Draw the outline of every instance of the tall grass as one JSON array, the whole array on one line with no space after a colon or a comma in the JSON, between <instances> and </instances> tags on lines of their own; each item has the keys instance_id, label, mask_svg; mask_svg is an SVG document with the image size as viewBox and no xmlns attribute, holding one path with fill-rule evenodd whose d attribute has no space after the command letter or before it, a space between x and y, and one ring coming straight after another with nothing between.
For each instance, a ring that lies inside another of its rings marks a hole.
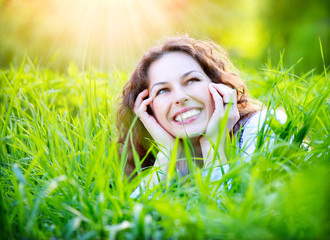
<instances>
[{"instance_id":1,"label":"tall grass","mask_svg":"<svg viewBox=\"0 0 330 240\"><path fill-rule=\"evenodd\" d=\"M249 76L250 93L260 99L268 109L282 108L288 118L283 126L270 114L267 121L273 134L269 134L264 128L258 135L258 147L249 162L242 162L242 156L232 144L227 150L231 170L219 181L211 182L201 177L200 169L194 167L192 157L187 158L193 172L186 178L148 189L135 199L130 198L130 194L140 183L143 177L138 177L129 182L123 173L123 162L125 156L120 155L118 150L115 113L118 96L127 77L126 73L116 72L108 74L95 71L79 72L72 63L67 74L60 74L26 60L19 66L0 70L0 97L1 171L0 188L1 238L6 239L73 239L248 239L322 239L330 237L329 224L329 204L330 96L329 79L326 71L319 76L310 71L301 76L296 76L293 68L285 69L281 63L276 67L269 67ZM274 139L274 144L270 149L266 145L268 138ZM140 176L149 173L145 170Z\"/></svg>"}]
</instances>

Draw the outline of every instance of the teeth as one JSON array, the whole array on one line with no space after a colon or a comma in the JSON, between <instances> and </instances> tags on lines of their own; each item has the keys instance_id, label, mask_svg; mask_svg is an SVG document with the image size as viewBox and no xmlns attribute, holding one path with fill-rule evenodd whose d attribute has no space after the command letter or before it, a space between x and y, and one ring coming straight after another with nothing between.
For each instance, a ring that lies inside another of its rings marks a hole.
<instances>
[{"instance_id":1,"label":"teeth","mask_svg":"<svg viewBox=\"0 0 330 240\"><path fill-rule=\"evenodd\" d=\"M175 117L175 121L184 121L195 116L199 114L201 110L197 109L193 109L193 110L188 111L180 114Z\"/></svg>"}]
</instances>

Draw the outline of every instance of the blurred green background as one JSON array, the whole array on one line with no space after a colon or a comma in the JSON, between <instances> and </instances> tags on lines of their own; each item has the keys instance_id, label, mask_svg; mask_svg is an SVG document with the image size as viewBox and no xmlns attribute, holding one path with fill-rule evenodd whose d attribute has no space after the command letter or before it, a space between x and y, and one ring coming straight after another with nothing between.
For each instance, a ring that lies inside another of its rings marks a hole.
<instances>
[{"instance_id":1,"label":"blurred green background","mask_svg":"<svg viewBox=\"0 0 330 240\"><path fill-rule=\"evenodd\" d=\"M131 68L144 51L154 44L162 37L187 33L191 36L198 38L209 38L224 46L229 52L234 63L240 68L263 68L265 63L274 65L279 61L280 53L284 51L284 63L286 67L295 64L302 56L303 60L295 67L295 72L305 72L311 69L321 72L323 68L319 38L322 42L326 66L330 61L330 49L328 45L330 41L330 1L322 0L218 0L100 0L0 0L0 67L6 67L12 64L19 64L24 55L37 62L50 68L62 71L66 69L72 59L82 71L91 65L101 70L110 71L115 68L126 70Z\"/></svg>"}]
</instances>

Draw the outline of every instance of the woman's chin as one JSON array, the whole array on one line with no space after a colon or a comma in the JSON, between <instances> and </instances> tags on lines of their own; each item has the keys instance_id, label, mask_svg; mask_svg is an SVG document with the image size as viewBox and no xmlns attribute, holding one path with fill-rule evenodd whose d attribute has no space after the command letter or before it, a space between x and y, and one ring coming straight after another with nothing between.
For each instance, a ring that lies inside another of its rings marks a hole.
<instances>
[{"instance_id":1,"label":"woman's chin","mask_svg":"<svg viewBox=\"0 0 330 240\"><path fill-rule=\"evenodd\" d=\"M185 132L178 133L175 135L171 135L176 138L177 137L181 139L187 138L187 137L191 139L198 138L204 133L198 132L192 132L194 131L190 132L189 131Z\"/></svg>"}]
</instances>

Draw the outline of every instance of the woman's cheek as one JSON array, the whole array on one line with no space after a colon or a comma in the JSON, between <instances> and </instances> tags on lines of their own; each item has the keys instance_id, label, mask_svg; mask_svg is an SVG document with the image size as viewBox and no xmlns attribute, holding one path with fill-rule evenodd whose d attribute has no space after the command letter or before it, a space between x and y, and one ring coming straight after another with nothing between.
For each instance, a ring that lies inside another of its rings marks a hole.
<instances>
[{"instance_id":1,"label":"woman's cheek","mask_svg":"<svg viewBox=\"0 0 330 240\"><path fill-rule=\"evenodd\" d=\"M162 103L162 101L159 96L155 99L154 99L153 103L152 108L154 115L155 116L157 121L160 121L161 119L162 113L162 109L163 111L164 107Z\"/></svg>"},{"instance_id":2,"label":"woman's cheek","mask_svg":"<svg viewBox=\"0 0 330 240\"><path fill-rule=\"evenodd\" d=\"M194 83L196 84L191 84L191 86L189 86L188 92L193 95L198 96L202 93L205 94L207 92L209 92L208 85L204 83Z\"/></svg>"},{"instance_id":3,"label":"woman's cheek","mask_svg":"<svg viewBox=\"0 0 330 240\"><path fill-rule=\"evenodd\" d=\"M154 99L150 106L154 115L156 116L157 112L157 101L158 100Z\"/></svg>"}]
</instances>

